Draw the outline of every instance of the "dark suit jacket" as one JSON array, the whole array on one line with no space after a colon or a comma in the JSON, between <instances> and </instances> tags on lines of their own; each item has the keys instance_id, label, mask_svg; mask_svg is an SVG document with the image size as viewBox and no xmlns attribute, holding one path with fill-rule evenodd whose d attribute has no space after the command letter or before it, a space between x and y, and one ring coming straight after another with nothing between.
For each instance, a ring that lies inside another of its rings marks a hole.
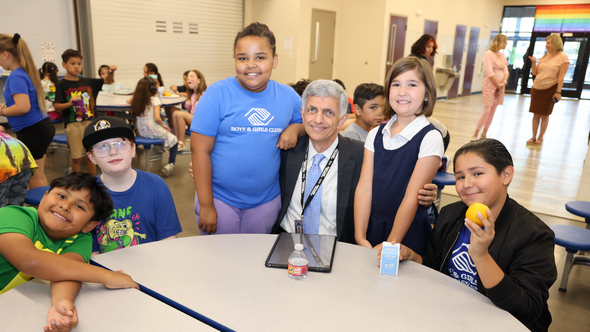
<instances>
[{"instance_id":1,"label":"dark suit jacket","mask_svg":"<svg viewBox=\"0 0 590 332\"><path fill-rule=\"evenodd\" d=\"M344 137L339 134L339 142L337 198L337 236L339 241L355 244L354 229L354 215L353 211L355 191L359 180L364 152L364 147L363 142ZM273 227L272 233L279 233L281 230L280 224L285 216L294 192L296 183L309 143L309 139L307 135L299 138L295 148L285 151L281 150L281 162L279 176L281 191L281 199L282 205L278 220Z\"/></svg>"}]
</instances>

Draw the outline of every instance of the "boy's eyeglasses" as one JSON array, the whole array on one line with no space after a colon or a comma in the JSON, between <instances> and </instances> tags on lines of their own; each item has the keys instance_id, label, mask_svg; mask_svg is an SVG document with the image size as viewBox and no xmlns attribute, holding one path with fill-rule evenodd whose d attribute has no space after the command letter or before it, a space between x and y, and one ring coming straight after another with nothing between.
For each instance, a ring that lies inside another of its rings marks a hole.
<instances>
[{"instance_id":1,"label":"boy's eyeglasses","mask_svg":"<svg viewBox=\"0 0 590 332\"><path fill-rule=\"evenodd\" d=\"M112 143L106 143L98 145L93 148L93 152L96 157L101 158L108 156L113 147L117 152L121 154L128 153L131 149L131 142L124 140Z\"/></svg>"}]
</instances>

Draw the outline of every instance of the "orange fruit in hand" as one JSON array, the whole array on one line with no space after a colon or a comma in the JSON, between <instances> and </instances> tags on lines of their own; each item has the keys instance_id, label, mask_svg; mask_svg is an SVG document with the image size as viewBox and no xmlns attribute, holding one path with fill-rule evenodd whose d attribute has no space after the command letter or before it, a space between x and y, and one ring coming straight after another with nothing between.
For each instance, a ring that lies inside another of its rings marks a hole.
<instances>
[{"instance_id":1,"label":"orange fruit in hand","mask_svg":"<svg viewBox=\"0 0 590 332\"><path fill-rule=\"evenodd\" d=\"M467 218L474 222L481 227L483 227L483 223L476 214L480 211L487 220L488 217L486 211L489 209L485 204L479 203L473 203L468 209L466 213L466 218Z\"/></svg>"}]
</instances>

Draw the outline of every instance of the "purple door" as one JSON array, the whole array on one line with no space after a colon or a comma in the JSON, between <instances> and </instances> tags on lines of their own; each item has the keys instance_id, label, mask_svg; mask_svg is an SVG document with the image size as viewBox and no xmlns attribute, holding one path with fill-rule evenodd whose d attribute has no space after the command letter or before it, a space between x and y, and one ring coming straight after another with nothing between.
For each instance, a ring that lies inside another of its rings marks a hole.
<instances>
[{"instance_id":1,"label":"purple door","mask_svg":"<svg viewBox=\"0 0 590 332\"><path fill-rule=\"evenodd\" d=\"M456 68L457 72L461 71L462 60L465 44L466 26L460 25L456 25L455 39L453 49L453 53L452 62L454 67ZM447 99L456 98L458 93L459 79L455 79L455 80L452 86L449 90L447 94Z\"/></svg>"},{"instance_id":2,"label":"purple door","mask_svg":"<svg viewBox=\"0 0 590 332\"><path fill-rule=\"evenodd\" d=\"M435 41L436 40L438 31L438 22L436 21L431 21L425 20L424 30L424 34L429 34L434 37ZM434 60L434 56L428 58L429 63L433 68Z\"/></svg>"},{"instance_id":3,"label":"purple door","mask_svg":"<svg viewBox=\"0 0 590 332\"><path fill-rule=\"evenodd\" d=\"M390 20L389 31L388 51L386 67L386 76L394 63L398 60L404 57L404 50L406 33L407 25L407 17L403 17L397 16L392 15Z\"/></svg>"},{"instance_id":4,"label":"purple door","mask_svg":"<svg viewBox=\"0 0 590 332\"><path fill-rule=\"evenodd\" d=\"M473 77L475 60L478 46L479 28L475 27L471 27L470 32L469 43L464 77L463 86L462 96L467 96L471 94L471 90Z\"/></svg>"}]
</instances>

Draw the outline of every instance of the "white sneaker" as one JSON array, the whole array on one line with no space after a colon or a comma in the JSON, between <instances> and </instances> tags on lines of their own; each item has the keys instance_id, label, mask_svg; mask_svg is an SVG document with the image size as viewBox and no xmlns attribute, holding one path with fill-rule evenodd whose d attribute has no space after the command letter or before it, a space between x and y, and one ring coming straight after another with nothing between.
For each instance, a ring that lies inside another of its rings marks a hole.
<instances>
[{"instance_id":1,"label":"white sneaker","mask_svg":"<svg viewBox=\"0 0 590 332\"><path fill-rule=\"evenodd\" d=\"M181 148L183 149L178 149L178 152L176 153L183 155L188 154L192 153L191 152L190 148L186 147Z\"/></svg>"},{"instance_id":2,"label":"white sneaker","mask_svg":"<svg viewBox=\"0 0 590 332\"><path fill-rule=\"evenodd\" d=\"M169 176L172 172L174 167L174 164L167 164L162 170L165 176Z\"/></svg>"}]
</instances>

